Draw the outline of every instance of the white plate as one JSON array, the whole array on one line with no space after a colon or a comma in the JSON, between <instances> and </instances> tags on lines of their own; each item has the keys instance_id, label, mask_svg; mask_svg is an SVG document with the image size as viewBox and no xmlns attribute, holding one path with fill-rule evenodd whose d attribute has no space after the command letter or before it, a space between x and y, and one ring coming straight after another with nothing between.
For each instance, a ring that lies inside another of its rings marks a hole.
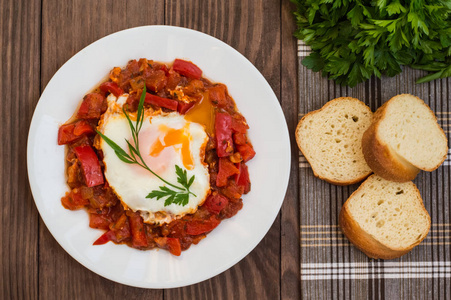
<instances>
[{"instance_id":1,"label":"white plate","mask_svg":"<svg viewBox=\"0 0 451 300\"><path fill-rule=\"evenodd\" d=\"M164 26L146 26L121 31L100 39L77 53L58 70L46 87L36 107L29 132L27 153L29 180L35 202L41 216L49 230L58 242L73 258L92 271L108 279L128 285L149 288L172 288L196 283L210 278L228 269L247 255L262 239L273 223L281 207L288 183L290 168L290 142L285 119L278 101L270 86L256 68L242 55L226 44L206 34L183 28ZM188 59L198 65L206 78L226 84L240 111L246 118L250 126L249 135L257 154L248 164L253 190L243 197L244 208L235 216L222 222L216 229L197 245L193 245L179 257L173 256L162 250L138 251L127 246L110 243L94 247L93 243L103 232L88 227L88 215L84 210L70 211L63 208L60 199L68 189L64 173L64 147L57 145L57 128L71 117L83 96L101 81L113 67L126 65L130 59L146 58L169 63L176 58Z\"/></svg>"}]
</instances>

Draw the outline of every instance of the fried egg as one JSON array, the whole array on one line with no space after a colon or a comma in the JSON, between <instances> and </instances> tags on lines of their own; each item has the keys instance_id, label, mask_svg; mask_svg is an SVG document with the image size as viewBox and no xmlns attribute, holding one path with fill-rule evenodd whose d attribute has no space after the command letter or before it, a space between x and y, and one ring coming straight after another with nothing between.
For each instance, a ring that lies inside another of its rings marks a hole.
<instances>
[{"instance_id":1,"label":"fried egg","mask_svg":"<svg viewBox=\"0 0 451 300\"><path fill-rule=\"evenodd\" d=\"M160 110L156 111L148 110L144 111L144 121L138 137L139 149L144 161L149 168L165 180L174 185L181 186L177 181L176 166L186 170L188 181L192 176L196 176L189 190L196 196L190 194L188 204L184 206L172 203L168 206L164 206L166 197L158 200L154 198L145 198L149 193L163 186L173 189L150 172L137 164L128 164L119 159L114 150L101 138L98 146L103 152L105 168L105 177L109 184L123 204L124 208L140 212L145 222L152 224L168 223L187 214L194 213L204 201L210 192L208 165L204 163L205 149L208 140L208 136L203 125L188 121L181 115L176 112L165 113ZM121 108L127 99L127 94L122 95L117 98L111 94L107 97L108 109L102 117L98 130L129 153L126 139L134 146L130 126ZM130 112L130 117L134 125L137 115Z\"/></svg>"}]
</instances>

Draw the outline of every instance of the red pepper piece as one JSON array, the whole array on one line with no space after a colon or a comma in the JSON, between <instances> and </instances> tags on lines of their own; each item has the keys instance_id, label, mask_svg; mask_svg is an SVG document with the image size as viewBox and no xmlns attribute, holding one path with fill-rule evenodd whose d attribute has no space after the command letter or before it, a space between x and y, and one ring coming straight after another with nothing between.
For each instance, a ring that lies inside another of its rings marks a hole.
<instances>
[{"instance_id":1,"label":"red pepper piece","mask_svg":"<svg viewBox=\"0 0 451 300\"><path fill-rule=\"evenodd\" d=\"M235 132L241 133L245 134L249 128L249 127L244 117L238 114L235 114L232 120L232 130Z\"/></svg>"},{"instance_id":2,"label":"red pepper piece","mask_svg":"<svg viewBox=\"0 0 451 300\"><path fill-rule=\"evenodd\" d=\"M80 138L82 134L87 134L87 135L95 133L95 132L91 125L84 120L80 120L75 123L69 124L65 124L61 126L60 127L58 131L58 143L59 145L63 145L69 143L70 143Z\"/></svg>"},{"instance_id":3,"label":"red pepper piece","mask_svg":"<svg viewBox=\"0 0 451 300\"><path fill-rule=\"evenodd\" d=\"M218 226L220 222L221 221L216 218L217 217L213 215L207 220L194 220L186 223L186 233L190 235L197 235L202 234L208 232L212 230Z\"/></svg>"},{"instance_id":4,"label":"red pepper piece","mask_svg":"<svg viewBox=\"0 0 451 300\"><path fill-rule=\"evenodd\" d=\"M78 139L80 136L75 135L74 132L75 124L65 124L61 126L60 125L58 132L58 145L63 145L74 141Z\"/></svg>"},{"instance_id":5,"label":"red pepper piece","mask_svg":"<svg viewBox=\"0 0 451 300\"><path fill-rule=\"evenodd\" d=\"M230 109L234 109L235 105L233 101L230 97L227 96L227 89L225 85L221 84L216 84L216 85L208 89L209 95L210 100L212 103L220 108L224 108L230 110Z\"/></svg>"},{"instance_id":6,"label":"red pepper piece","mask_svg":"<svg viewBox=\"0 0 451 300\"><path fill-rule=\"evenodd\" d=\"M147 103L158 106L167 108L174 111L177 111L178 103L178 101L166 98L163 98L152 94L146 93L145 99L145 103Z\"/></svg>"},{"instance_id":7,"label":"red pepper piece","mask_svg":"<svg viewBox=\"0 0 451 300\"><path fill-rule=\"evenodd\" d=\"M245 134L241 133L234 133L233 136L234 144L237 145L242 145L246 144L247 140L247 138Z\"/></svg>"},{"instance_id":8,"label":"red pepper piece","mask_svg":"<svg viewBox=\"0 0 451 300\"><path fill-rule=\"evenodd\" d=\"M118 97L123 94L123 90L116 84L118 83L107 81L109 82L105 82L100 85L99 88L103 93L112 93L114 96Z\"/></svg>"},{"instance_id":9,"label":"red pepper piece","mask_svg":"<svg viewBox=\"0 0 451 300\"><path fill-rule=\"evenodd\" d=\"M232 118L229 114L225 113L221 113L217 112L215 119L215 132L217 147L217 153L218 157L225 157L231 155L233 152L233 148L232 131L231 126L232 122Z\"/></svg>"},{"instance_id":10,"label":"red pepper piece","mask_svg":"<svg viewBox=\"0 0 451 300\"><path fill-rule=\"evenodd\" d=\"M219 214L219 213L228 203L228 199L225 197L221 195L216 193L217 194L212 194L208 197L203 205L211 214Z\"/></svg>"},{"instance_id":11,"label":"red pepper piece","mask_svg":"<svg viewBox=\"0 0 451 300\"><path fill-rule=\"evenodd\" d=\"M209 97L211 102L219 106L220 107L225 107L227 102L226 95L226 88L225 86L221 84L218 84L213 87L209 89Z\"/></svg>"},{"instance_id":12,"label":"red pepper piece","mask_svg":"<svg viewBox=\"0 0 451 300\"><path fill-rule=\"evenodd\" d=\"M89 216L89 226L92 228L99 229L103 229L108 230L109 228L110 222L104 215L95 213L90 213Z\"/></svg>"},{"instance_id":13,"label":"red pepper piece","mask_svg":"<svg viewBox=\"0 0 451 300\"><path fill-rule=\"evenodd\" d=\"M86 199L84 199L78 189L74 189L69 192L66 192L66 194L61 200L62 204L66 209L73 210L81 209L82 208L89 204L89 201Z\"/></svg>"},{"instance_id":14,"label":"red pepper piece","mask_svg":"<svg viewBox=\"0 0 451 300\"><path fill-rule=\"evenodd\" d=\"M154 239L156 243L157 243L159 248L166 249L173 255L178 256L182 255L181 254L181 244L179 239L177 238L163 237L159 237Z\"/></svg>"},{"instance_id":15,"label":"red pepper piece","mask_svg":"<svg viewBox=\"0 0 451 300\"><path fill-rule=\"evenodd\" d=\"M173 90L178 86L182 79L181 75L173 70L174 69L170 69L168 73L166 87L167 90Z\"/></svg>"},{"instance_id":16,"label":"red pepper piece","mask_svg":"<svg viewBox=\"0 0 451 300\"><path fill-rule=\"evenodd\" d=\"M240 145L236 145L236 147L238 151L241 155L243 159L244 162L246 162L253 158L255 155L256 154L251 144L247 143L248 144Z\"/></svg>"},{"instance_id":17,"label":"red pepper piece","mask_svg":"<svg viewBox=\"0 0 451 300\"><path fill-rule=\"evenodd\" d=\"M109 241L115 241L115 236L114 232L110 230L106 232L96 240L93 244L94 245L100 245L105 244Z\"/></svg>"},{"instance_id":18,"label":"red pepper piece","mask_svg":"<svg viewBox=\"0 0 451 300\"><path fill-rule=\"evenodd\" d=\"M191 62L183 60L177 59L176 59L173 64L173 69L177 72L184 76L195 79L200 79L202 75L202 70L197 66Z\"/></svg>"},{"instance_id":19,"label":"red pepper piece","mask_svg":"<svg viewBox=\"0 0 451 300\"><path fill-rule=\"evenodd\" d=\"M244 192L244 187L240 186L236 184L235 180L229 180L226 186L220 189L221 194L222 194L229 199L229 203L238 201L241 197Z\"/></svg>"},{"instance_id":20,"label":"red pepper piece","mask_svg":"<svg viewBox=\"0 0 451 300\"><path fill-rule=\"evenodd\" d=\"M166 87L167 81L166 72L163 70L157 70L153 71L148 71L145 77L146 78L145 82L147 89L154 92L158 92L162 90Z\"/></svg>"},{"instance_id":21,"label":"red pepper piece","mask_svg":"<svg viewBox=\"0 0 451 300\"><path fill-rule=\"evenodd\" d=\"M235 174L238 174L239 172L238 168L228 159L226 158L220 158L219 161L219 168L216 180L216 186L218 187L222 187L226 185L228 177L229 177Z\"/></svg>"},{"instance_id":22,"label":"red pepper piece","mask_svg":"<svg viewBox=\"0 0 451 300\"><path fill-rule=\"evenodd\" d=\"M98 158L92 147L88 146L80 146L75 148L74 147L74 151L80 161L87 187L91 187L96 186L104 183L104 179Z\"/></svg>"},{"instance_id":23,"label":"red pepper piece","mask_svg":"<svg viewBox=\"0 0 451 300\"><path fill-rule=\"evenodd\" d=\"M181 254L181 244L179 239L177 238L167 238L167 243L169 252L174 255L176 256L180 256Z\"/></svg>"},{"instance_id":24,"label":"red pepper piece","mask_svg":"<svg viewBox=\"0 0 451 300\"><path fill-rule=\"evenodd\" d=\"M107 103L104 96L98 93L90 93L85 96L81 105L78 111L77 116L78 119L98 119L106 111L107 107Z\"/></svg>"},{"instance_id":25,"label":"red pepper piece","mask_svg":"<svg viewBox=\"0 0 451 300\"><path fill-rule=\"evenodd\" d=\"M94 134L95 132L95 131L91 125L87 122L85 120L81 120L76 123L75 122L75 127L73 133L77 136L79 136L83 134L88 134L86 135Z\"/></svg>"},{"instance_id":26,"label":"red pepper piece","mask_svg":"<svg viewBox=\"0 0 451 300\"><path fill-rule=\"evenodd\" d=\"M138 212L129 212L128 217L129 215L130 223L130 227L132 238L132 243L133 247L139 248L140 247L146 247L148 244L145 231L144 223L142 218L139 214Z\"/></svg>"},{"instance_id":27,"label":"red pepper piece","mask_svg":"<svg viewBox=\"0 0 451 300\"><path fill-rule=\"evenodd\" d=\"M246 194L250 191L251 185L249 177L248 169L247 165L244 164L246 163L238 163L239 171L240 171L238 175L235 177L235 181L236 183L239 187L243 187L244 192L242 193Z\"/></svg>"},{"instance_id":28,"label":"red pepper piece","mask_svg":"<svg viewBox=\"0 0 451 300\"><path fill-rule=\"evenodd\" d=\"M177 109L180 114L184 114L195 105L195 102L191 102L187 103L183 102L179 102L178 104L178 108Z\"/></svg>"}]
</instances>

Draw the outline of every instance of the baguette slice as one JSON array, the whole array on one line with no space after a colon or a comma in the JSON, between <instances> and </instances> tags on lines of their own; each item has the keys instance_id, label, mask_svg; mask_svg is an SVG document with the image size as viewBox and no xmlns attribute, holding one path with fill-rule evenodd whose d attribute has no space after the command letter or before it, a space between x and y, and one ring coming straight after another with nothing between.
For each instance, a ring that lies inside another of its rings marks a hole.
<instances>
[{"instance_id":1,"label":"baguette slice","mask_svg":"<svg viewBox=\"0 0 451 300\"><path fill-rule=\"evenodd\" d=\"M428 106L420 98L407 94L401 94L390 99L375 112L372 124L364 134L362 140L362 148L366 162L376 174L388 180L403 182L413 180L420 170L432 171L438 168L446 158L448 150L447 139L434 114Z\"/></svg>"},{"instance_id":2,"label":"baguette slice","mask_svg":"<svg viewBox=\"0 0 451 300\"><path fill-rule=\"evenodd\" d=\"M424 239L428 233L431 224L430 217L424 206L420 193L413 182L398 183L386 180L374 174L367 179L347 200L341 210L339 217L339 224L342 231L349 240L369 257L374 258L391 259L399 257L407 253Z\"/></svg>"},{"instance_id":3,"label":"baguette slice","mask_svg":"<svg viewBox=\"0 0 451 300\"><path fill-rule=\"evenodd\" d=\"M361 181L372 173L371 169L366 163L363 156L361 145L361 140L363 132L370 126L372 115L371 109L358 99L347 97L342 97L330 101L324 105L321 109L308 113L300 120L296 129L296 140L299 148L311 166L315 176L330 183L340 185L347 185L356 183Z\"/></svg>"}]
</instances>

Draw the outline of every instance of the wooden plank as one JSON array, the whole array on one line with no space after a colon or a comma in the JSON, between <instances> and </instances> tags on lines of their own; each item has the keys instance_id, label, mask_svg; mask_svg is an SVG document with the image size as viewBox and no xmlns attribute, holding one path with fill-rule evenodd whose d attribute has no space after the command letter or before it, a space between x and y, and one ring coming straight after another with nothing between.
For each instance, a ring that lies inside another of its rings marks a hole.
<instances>
[{"instance_id":1,"label":"wooden plank","mask_svg":"<svg viewBox=\"0 0 451 300\"><path fill-rule=\"evenodd\" d=\"M300 274L299 270L300 266L299 229L300 222L299 219L299 177L298 179L299 161L298 148L294 136L290 135L291 139L291 149L292 157L291 174L287 192L281 212L281 299L300 299ZM296 45L297 41L293 34L296 28L293 15L294 6L289 1L282 1L282 18L281 49L282 53L281 60L282 71L281 76L281 103L287 122L290 133L294 133L298 122L298 91L299 93L297 78L297 50Z\"/></svg>"},{"instance_id":2,"label":"wooden plank","mask_svg":"<svg viewBox=\"0 0 451 300\"><path fill-rule=\"evenodd\" d=\"M1 76L0 87L2 94L2 103L0 107L0 118L1 122L0 133L3 141L0 146L0 205L2 209L0 213L0 299L31 299L37 297L38 281L38 214L31 196L28 182L26 162L26 152L28 131L32 116L33 110L39 96L40 14L40 1L28 1L0 0L0 43L1 55L0 72Z\"/></svg>"},{"instance_id":3,"label":"wooden plank","mask_svg":"<svg viewBox=\"0 0 451 300\"><path fill-rule=\"evenodd\" d=\"M163 0L153 1L151 5L146 1L98 1L94 0L86 1L70 1L44 0L42 10L42 48L41 65L42 71L41 86L45 87L49 80L61 65L77 52L89 44L106 35L123 29L142 25L159 24L164 22L162 11L164 11ZM134 288L112 282L93 273L79 264L64 251L57 243L41 221L40 225L39 280L39 298L44 299L135 299L162 299L163 293L159 290L150 290Z\"/></svg>"},{"instance_id":4,"label":"wooden plank","mask_svg":"<svg viewBox=\"0 0 451 300\"><path fill-rule=\"evenodd\" d=\"M236 0L228 1L198 1L167 1L166 6L166 24L191 28L211 35L229 44L249 59L261 71L280 100L280 63L281 59L280 44L280 3L276 1L267 1L263 0L253 1L249 0L245 1ZM187 287L165 291L165 299L280 299L280 218L277 219L267 235L259 245L245 258L241 262L222 274L199 284Z\"/></svg>"}]
</instances>

